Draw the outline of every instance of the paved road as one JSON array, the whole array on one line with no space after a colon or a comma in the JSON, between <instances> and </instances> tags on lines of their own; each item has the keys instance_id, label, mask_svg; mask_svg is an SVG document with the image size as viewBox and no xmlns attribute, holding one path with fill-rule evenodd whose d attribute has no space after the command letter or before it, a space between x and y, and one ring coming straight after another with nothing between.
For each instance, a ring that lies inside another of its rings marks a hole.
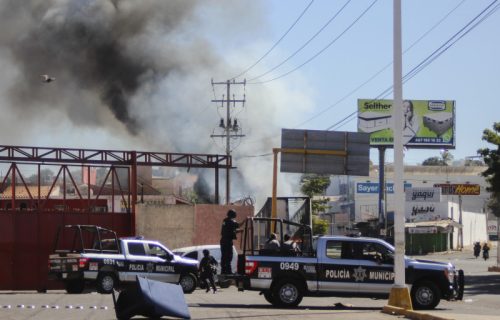
<instances>
[{"instance_id":1,"label":"paved road","mask_svg":"<svg viewBox=\"0 0 500 320\"><path fill-rule=\"evenodd\" d=\"M497 255L496 247L490 250L490 259L486 261L482 259L475 259L471 250L465 250L462 252L453 252L449 254L435 254L415 258L420 258L439 261L451 262L459 268L464 270L466 283L463 302L451 302L443 301L438 305L437 309L426 313L459 320L483 319L500 320L500 272L488 272L488 267L496 265Z\"/></svg>"},{"instance_id":2,"label":"paved road","mask_svg":"<svg viewBox=\"0 0 500 320\"><path fill-rule=\"evenodd\" d=\"M306 297L298 309L274 309L256 292L238 292L233 286L216 294L205 293L202 289L185 296L193 319L316 319L350 319L354 320L369 319L377 320L401 318L379 312L388 301L359 298L312 298ZM69 295L61 291L50 291L44 295L33 292L0 292L0 319L104 319L115 319L112 296L93 293L74 295ZM437 309L426 313L456 320L485 319L500 320L500 273L487 272L487 267L493 265L496 260L496 250L492 250L492 259L486 261L474 259L470 251L430 255L418 258L442 261L451 261L464 270L466 277L466 287L464 301L458 302L442 301Z\"/></svg>"},{"instance_id":3,"label":"paved road","mask_svg":"<svg viewBox=\"0 0 500 320\"><path fill-rule=\"evenodd\" d=\"M381 308L386 304L386 300L322 298L305 298L298 309L275 309L269 304L256 292L237 292L236 288L232 287L227 289L223 289L216 294L206 293L202 290L197 290L192 294L186 296L192 319L278 319L347 319L358 320L371 319L375 320L394 319L394 317L380 312ZM57 319L115 319L112 299L110 295L103 295L94 293L77 295L69 295L61 291L49 291L49 293L41 294L30 292L5 293L0 295L0 306L0 319L38 319L42 320ZM353 305L348 307L334 306L339 302ZM10 309L5 307L10 305Z\"/></svg>"}]
</instances>

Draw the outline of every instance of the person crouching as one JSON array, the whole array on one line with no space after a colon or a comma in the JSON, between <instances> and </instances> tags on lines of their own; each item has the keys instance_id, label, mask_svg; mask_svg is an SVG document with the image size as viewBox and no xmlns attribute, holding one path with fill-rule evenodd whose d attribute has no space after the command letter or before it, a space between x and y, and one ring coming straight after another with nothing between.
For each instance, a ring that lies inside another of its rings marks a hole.
<instances>
[{"instance_id":1,"label":"person crouching","mask_svg":"<svg viewBox=\"0 0 500 320\"><path fill-rule=\"evenodd\" d=\"M214 294L217 291L214 278L214 274L216 274L217 266L218 264L214 257L210 255L209 250L205 249L203 251L203 257L200 262L199 266L200 278L205 284L206 288L206 292L210 292L210 285L212 288Z\"/></svg>"}]
</instances>

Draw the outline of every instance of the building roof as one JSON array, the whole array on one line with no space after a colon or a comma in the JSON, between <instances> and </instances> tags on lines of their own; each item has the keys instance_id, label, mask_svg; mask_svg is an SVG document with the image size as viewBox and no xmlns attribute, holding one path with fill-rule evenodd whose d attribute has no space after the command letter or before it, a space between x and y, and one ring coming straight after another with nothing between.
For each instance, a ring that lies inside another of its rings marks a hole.
<instances>
[{"instance_id":1,"label":"building roof","mask_svg":"<svg viewBox=\"0 0 500 320\"><path fill-rule=\"evenodd\" d=\"M101 195L110 195L114 193L115 195L122 193L128 193L128 186L118 186L118 184L114 184L114 191L113 193L113 188L110 183L103 186L99 185L90 185L90 189L91 189L94 195L96 195L100 192ZM140 196L141 194L146 195L161 195L161 192L149 185L145 183L143 184L137 184L137 195Z\"/></svg>"},{"instance_id":2,"label":"building roof","mask_svg":"<svg viewBox=\"0 0 500 320\"><path fill-rule=\"evenodd\" d=\"M30 193L32 198L38 198L38 186L29 186L25 187L24 185L19 185L15 187L15 199L30 199ZM8 186L0 195L0 199L12 199L12 186ZM40 186L40 197L43 198L48 196L51 186ZM60 187L55 185L50 193L50 196L56 197L60 195Z\"/></svg>"}]
</instances>

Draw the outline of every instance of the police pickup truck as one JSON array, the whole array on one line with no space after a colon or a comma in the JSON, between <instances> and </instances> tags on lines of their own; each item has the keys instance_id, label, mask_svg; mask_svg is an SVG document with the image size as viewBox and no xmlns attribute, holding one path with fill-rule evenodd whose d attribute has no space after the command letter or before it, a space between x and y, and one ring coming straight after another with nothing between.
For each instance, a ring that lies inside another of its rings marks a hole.
<instances>
[{"instance_id":1,"label":"police pickup truck","mask_svg":"<svg viewBox=\"0 0 500 320\"><path fill-rule=\"evenodd\" d=\"M49 255L48 267L49 271L49 279L62 280L68 293L82 293L86 285L96 287L99 293L111 293L114 288L120 285L136 281L136 275L159 281L180 284L185 293L192 293L197 285L197 274L198 262L192 259L184 258L175 255L158 241L146 240L140 238L117 238L115 232L98 226L90 225L67 225L59 229L56 241L56 248L53 254Z\"/></svg>"},{"instance_id":2,"label":"police pickup truck","mask_svg":"<svg viewBox=\"0 0 500 320\"><path fill-rule=\"evenodd\" d=\"M362 237L336 236L321 236L313 240L309 226L278 219L260 218L247 218L242 239L243 254L239 256L238 267L239 275L232 276L240 291L247 290L261 291L267 301L278 307L293 307L298 306L304 296L337 296L387 298L394 282L394 247L381 239ZM413 307L417 309L434 309L442 299L451 300L461 300L463 295L464 279L463 271L455 268L452 264L412 259L405 256L405 278L410 290ZM271 230L281 238L281 249L270 250L265 248L266 238L260 234L268 235ZM299 249L284 250L283 234L290 234Z\"/></svg>"}]
</instances>

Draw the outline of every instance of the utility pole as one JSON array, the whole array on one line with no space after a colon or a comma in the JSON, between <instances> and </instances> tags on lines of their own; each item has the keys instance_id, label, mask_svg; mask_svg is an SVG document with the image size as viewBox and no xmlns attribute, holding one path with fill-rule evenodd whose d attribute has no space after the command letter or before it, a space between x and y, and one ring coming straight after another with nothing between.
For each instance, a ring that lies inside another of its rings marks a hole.
<instances>
[{"instance_id":1,"label":"utility pole","mask_svg":"<svg viewBox=\"0 0 500 320\"><path fill-rule=\"evenodd\" d=\"M241 132L241 127L238 123L236 118L231 119L231 102L235 107L236 103L242 103L244 106L245 100L245 95L243 95L243 99L235 99L234 94L231 100L231 85L246 85L246 80L237 83L234 79L223 82L214 82L212 79L212 86L217 85L226 85L227 94L226 99L217 100L217 99L212 100L212 102L226 104L226 119L220 118L219 128L223 129L223 134L212 134L211 137L218 137L225 138L226 142L226 154L228 158L231 156L231 138L240 138L245 136L239 132ZM226 205L229 204L230 198L230 168L226 168ZM219 193L217 187L215 203L219 203Z\"/></svg>"}]
</instances>

